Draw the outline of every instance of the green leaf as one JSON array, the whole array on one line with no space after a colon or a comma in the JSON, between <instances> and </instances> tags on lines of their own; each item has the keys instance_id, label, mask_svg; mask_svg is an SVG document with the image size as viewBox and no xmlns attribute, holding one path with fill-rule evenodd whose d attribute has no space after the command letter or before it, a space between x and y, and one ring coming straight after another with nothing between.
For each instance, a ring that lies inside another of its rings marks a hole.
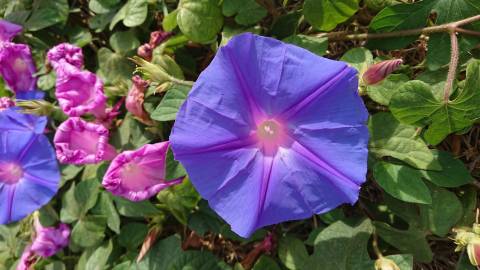
<instances>
[{"instance_id":1,"label":"green leaf","mask_svg":"<svg viewBox=\"0 0 480 270\"><path fill-rule=\"evenodd\" d=\"M303 242L297 238L291 236L287 236L280 239L279 243L278 252L278 256L280 260L288 269L293 270L298 270L307 269L308 259L309 261L309 255L307 251Z\"/></svg>"},{"instance_id":2,"label":"green leaf","mask_svg":"<svg viewBox=\"0 0 480 270\"><path fill-rule=\"evenodd\" d=\"M386 256L386 258L391 260L395 262L395 263L399 268L399 270L412 270L413 268L413 256L409 254L400 254L398 255L392 255Z\"/></svg>"},{"instance_id":3,"label":"green leaf","mask_svg":"<svg viewBox=\"0 0 480 270\"><path fill-rule=\"evenodd\" d=\"M102 216L87 216L76 223L72 230L71 234L71 238L72 244L85 248L90 247L97 245L102 241L105 236L106 218Z\"/></svg>"},{"instance_id":4,"label":"green leaf","mask_svg":"<svg viewBox=\"0 0 480 270\"><path fill-rule=\"evenodd\" d=\"M303 269L315 269L319 270L328 269L345 270L368 269L373 269L373 263L368 255L367 244L373 230L370 220L366 219L359 224L355 226L348 225L341 221L336 222L321 231L315 240L314 252L309 262L310 267Z\"/></svg>"},{"instance_id":5,"label":"green leaf","mask_svg":"<svg viewBox=\"0 0 480 270\"><path fill-rule=\"evenodd\" d=\"M405 166L393 164L385 162L377 162L373 169L373 174L376 181L382 188L386 192L398 199L407 202L426 204L430 204L432 200L429 189L422 180L422 173L418 170Z\"/></svg>"},{"instance_id":6,"label":"green leaf","mask_svg":"<svg viewBox=\"0 0 480 270\"><path fill-rule=\"evenodd\" d=\"M379 157L389 156L399 159L416 168L423 169L440 170L441 168L433 153L421 139L416 134L416 129L412 126L399 123L390 113L378 113L370 117L369 122L369 128L371 137L370 142L370 152Z\"/></svg>"},{"instance_id":7,"label":"green leaf","mask_svg":"<svg viewBox=\"0 0 480 270\"><path fill-rule=\"evenodd\" d=\"M473 179L465 165L461 160L455 159L451 153L443 151L434 152L442 168L442 171L420 171L425 179L426 179L438 186L443 187L458 187L472 182Z\"/></svg>"},{"instance_id":8,"label":"green leaf","mask_svg":"<svg viewBox=\"0 0 480 270\"><path fill-rule=\"evenodd\" d=\"M32 14L24 25L27 30L32 31L36 31L53 25L59 23L64 23L67 21L69 10L68 0L38 0L34 2Z\"/></svg>"},{"instance_id":9,"label":"green leaf","mask_svg":"<svg viewBox=\"0 0 480 270\"><path fill-rule=\"evenodd\" d=\"M328 45L328 39L326 38L322 38L314 37L300 34L298 35L293 35L282 40L285 42L290 43L308 50L320 56L325 55Z\"/></svg>"},{"instance_id":10,"label":"green leaf","mask_svg":"<svg viewBox=\"0 0 480 270\"><path fill-rule=\"evenodd\" d=\"M271 35L279 39L282 39L292 35L296 34L296 30L298 26L300 19L302 16L302 12L298 11L294 11L283 15L279 16L272 26L271 33Z\"/></svg>"},{"instance_id":11,"label":"green leaf","mask_svg":"<svg viewBox=\"0 0 480 270\"><path fill-rule=\"evenodd\" d=\"M128 27L133 27L141 25L146 19L147 18L148 10L148 1L146 0L129 0L126 5L127 6L125 16L123 20L123 24Z\"/></svg>"},{"instance_id":12,"label":"green leaf","mask_svg":"<svg viewBox=\"0 0 480 270\"><path fill-rule=\"evenodd\" d=\"M425 134L425 138L432 144L438 144L449 134L463 129L472 125L474 120L480 118L480 109L477 104L480 104L480 93L477 88L480 81L480 61L472 61L467 67L467 76L464 89L452 100L446 102L435 97L433 90L429 85L420 81L411 81L401 86L397 93L393 96L390 104L390 108L395 117L404 123L418 125L430 125Z\"/></svg>"},{"instance_id":13,"label":"green leaf","mask_svg":"<svg viewBox=\"0 0 480 270\"><path fill-rule=\"evenodd\" d=\"M146 200L147 201L134 202L118 197L112 197L117 207L119 213L124 216L131 217L143 217L156 215L161 213L150 201Z\"/></svg>"},{"instance_id":14,"label":"green leaf","mask_svg":"<svg viewBox=\"0 0 480 270\"><path fill-rule=\"evenodd\" d=\"M201 198L188 179L184 179L182 183L161 191L157 196L158 200L166 206L167 208L179 222L185 225L187 224L189 214L197 204Z\"/></svg>"},{"instance_id":15,"label":"green leaf","mask_svg":"<svg viewBox=\"0 0 480 270\"><path fill-rule=\"evenodd\" d=\"M356 13L359 8L359 0L305 0L303 11L306 20L312 25L316 28L322 31L328 31L332 30L339 24L347 20Z\"/></svg>"},{"instance_id":16,"label":"green leaf","mask_svg":"<svg viewBox=\"0 0 480 270\"><path fill-rule=\"evenodd\" d=\"M178 9L176 9L164 17L163 21L162 22L163 29L166 31L173 31L177 26L177 17Z\"/></svg>"},{"instance_id":17,"label":"green leaf","mask_svg":"<svg viewBox=\"0 0 480 270\"><path fill-rule=\"evenodd\" d=\"M121 227L121 232L118 238L118 243L123 247L129 249L136 250L143 242L148 232L148 226L143 223L132 222L125 225Z\"/></svg>"},{"instance_id":18,"label":"green leaf","mask_svg":"<svg viewBox=\"0 0 480 270\"><path fill-rule=\"evenodd\" d=\"M105 14L111 12L120 2L120 0L90 0L88 3L89 9L94 12L98 14Z\"/></svg>"},{"instance_id":19,"label":"green leaf","mask_svg":"<svg viewBox=\"0 0 480 270\"><path fill-rule=\"evenodd\" d=\"M178 110L185 100L191 88L183 85L172 84L171 88L169 89L164 97L153 113L151 114L151 118L158 121L171 121L175 120Z\"/></svg>"},{"instance_id":20,"label":"green leaf","mask_svg":"<svg viewBox=\"0 0 480 270\"><path fill-rule=\"evenodd\" d=\"M112 52L109 48L103 47L97 51L98 57L98 62L101 73L105 78L107 82L114 83L121 81L130 80L131 77L134 70L134 65L129 61L123 55Z\"/></svg>"},{"instance_id":21,"label":"green leaf","mask_svg":"<svg viewBox=\"0 0 480 270\"><path fill-rule=\"evenodd\" d=\"M75 197L75 183L72 183L72 184L68 191L63 195L62 200L62 207L60 213L60 218L62 222L67 223L71 223L77 220L81 215L81 211L80 206L77 201Z\"/></svg>"},{"instance_id":22,"label":"green leaf","mask_svg":"<svg viewBox=\"0 0 480 270\"><path fill-rule=\"evenodd\" d=\"M193 41L201 43L211 43L220 31L223 25L223 18L220 6L216 0L181 0L178 7L177 22L179 27L183 34Z\"/></svg>"},{"instance_id":23,"label":"green leaf","mask_svg":"<svg viewBox=\"0 0 480 270\"><path fill-rule=\"evenodd\" d=\"M109 257L112 252L113 248L113 244L111 239L109 241L105 243L101 246L97 248L89 258L86 264L86 269L97 270L102 270L106 268L107 262Z\"/></svg>"},{"instance_id":24,"label":"green leaf","mask_svg":"<svg viewBox=\"0 0 480 270\"><path fill-rule=\"evenodd\" d=\"M473 0L458 0L454 1L446 0L437 0L433 9L437 16L435 23L438 25L463 19L480 14L480 2ZM431 70L436 70L446 65L450 62L450 51L451 47L450 38L448 33L436 33L429 36L427 55L427 67ZM467 53L478 44L478 39L471 40L471 38L465 38L460 35L459 44L459 49L462 54Z\"/></svg>"},{"instance_id":25,"label":"green leaf","mask_svg":"<svg viewBox=\"0 0 480 270\"><path fill-rule=\"evenodd\" d=\"M140 42L135 35L133 31L126 31L124 32L116 32L110 37L109 42L114 51L121 54L124 54L128 52L136 49L140 44Z\"/></svg>"},{"instance_id":26,"label":"green leaf","mask_svg":"<svg viewBox=\"0 0 480 270\"><path fill-rule=\"evenodd\" d=\"M424 232L411 226L408 230L401 230L394 228L387 224L382 222L375 222L374 223L376 231L381 238L386 242L395 247L404 253L408 253L413 255L415 260L427 263L431 261L433 257L433 254L427 241L426 241Z\"/></svg>"},{"instance_id":27,"label":"green leaf","mask_svg":"<svg viewBox=\"0 0 480 270\"><path fill-rule=\"evenodd\" d=\"M265 17L267 15L267 11L260 5L254 0L223 0L223 14L229 17L235 15L235 20L238 24L247 26L255 24Z\"/></svg>"},{"instance_id":28,"label":"green leaf","mask_svg":"<svg viewBox=\"0 0 480 270\"><path fill-rule=\"evenodd\" d=\"M408 81L409 81L409 77L404 74L390 74L389 76L377 84L367 86L367 93L370 98L376 102L383 105L388 106L390 102L391 98L397 91L400 86Z\"/></svg>"},{"instance_id":29,"label":"green leaf","mask_svg":"<svg viewBox=\"0 0 480 270\"><path fill-rule=\"evenodd\" d=\"M361 79L361 77L366 70L367 70L369 66L373 64L373 56L370 50L360 47L359 48L355 48L351 49L344 54L339 60L344 61L348 63L359 72L359 76Z\"/></svg>"},{"instance_id":30,"label":"green leaf","mask_svg":"<svg viewBox=\"0 0 480 270\"><path fill-rule=\"evenodd\" d=\"M171 263L168 269L175 270L193 269L198 270L229 270L230 268L227 264L219 260L216 256L209 252L205 251L183 251L180 255L175 257Z\"/></svg>"},{"instance_id":31,"label":"green leaf","mask_svg":"<svg viewBox=\"0 0 480 270\"><path fill-rule=\"evenodd\" d=\"M90 32L87 28L77 27L73 28L71 28L69 32L69 39L70 43L71 43L78 46L79 47L83 47L90 43L92 40L92 36Z\"/></svg>"},{"instance_id":32,"label":"green leaf","mask_svg":"<svg viewBox=\"0 0 480 270\"><path fill-rule=\"evenodd\" d=\"M189 216L188 223L188 227L196 233L203 236L208 232L219 233L222 231L222 226L227 226L209 206L205 200L201 200L198 204L198 210L193 213Z\"/></svg>"},{"instance_id":33,"label":"green leaf","mask_svg":"<svg viewBox=\"0 0 480 270\"><path fill-rule=\"evenodd\" d=\"M465 226L467 227L474 223L476 218L477 198L477 192L475 187L469 187L464 190L461 191L460 194L459 198L462 204L463 212L463 216L459 222L458 221L457 226Z\"/></svg>"},{"instance_id":34,"label":"green leaf","mask_svg":"<svg viewBox=\"0 0 480 270\"><path fill-rule=\"evenodd\" d=\"M253 270L281 270L276 261L271 257L264 255L262 255L256 262L252 269Z\"/></svg>"},{"instance_id":35,"label":"green leaf","mask_svg":"<svg viewBox=\"0 0 480 270\"><path fill-rule=\"evenodd\" d=\"M457 196L453 193L441 188L432 188L432 205L424 205L420 206L420 214L425 225L429 228L431 232L439 236L444 237L463 215L462 205Z\"/></svg>"},{"instance_id":36,"label":"green leaf","mask_svg":"<svg viewBox=\"0 0 480 270\"><path fill-rule=\"evenodd\" d=\"M427 21L427 19L436 0L425 0L411 4L401 4L389 6L384 9L377 14L370 23L369 28L369 32L374 33L383 33L424 27ZM408 36L404 37L389 38L378 40L368 40L368 47L379 49L390 50L403 48L417 39L415 36Z\"/></svg>"},{"instance_id":37,"label":"green leaf","mask_svg":"<svg viewBox=\"0 0 480 270\"><path fill-rule=\"evenodd\" d=\"M103 191L100 195L99 199L96 206L92 209L92 213L99 215L105 216L107 219L107 224L109 228L113 231L117 233L120 233L120 223L121 223L119 215L114 205L110 194Z\"/></svg>"},{"instance_id":38,"label":"green leaf","mask_svg":"<svg viewBox=\"0 0 480 270\"><path fill-rule=\"evenodd\" d=\"M141 270L160 269L172 269L171 266L176 259L185 252L181 249L181 238L177 235L173 235L161 240L150 249L142 261L138 265L137 269Z\"/></svg>"}]
</instances>

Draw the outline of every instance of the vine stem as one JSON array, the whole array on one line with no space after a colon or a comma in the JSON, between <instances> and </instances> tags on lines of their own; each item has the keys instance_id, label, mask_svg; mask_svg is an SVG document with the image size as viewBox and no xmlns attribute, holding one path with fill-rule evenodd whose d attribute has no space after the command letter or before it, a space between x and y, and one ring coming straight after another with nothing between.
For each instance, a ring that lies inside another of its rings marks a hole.
<instances>
[{"instance_id":1,"label":"vine stem","mask_svg":"<svg viewBox=\"0 0 480 270\"><path fill-rule=\"evenodd\" d=\"M449 34L450 34L451 46L451 54L450 61L447 78L444 89L444 103L448 103L455 78L456 78L456 74L458 63L459 56L458 41L457 34L455 30L456 29L452 29Z\"/></svg>"},{"instance_id":2,"label":"vine stem","mask_svg":"<svg viewBox=\"0 0 480 270\"><path fill-rule=\"evenodd\" d=\"M337 32L324 33L314 34L314 36L319 37L325 37L332 41L356 40L375 39L379 39L395 37L411 36L413 35L428 34L446 32L450 32L452 28L456 32L460 32L466 34L478 36L480 32L464 29L459 27L463 25L469 24L476 21L480 21L480 15L476 15L465 19L454 22L447 23L435 26L413 29L397 31L390 32L384 33L359 33Z\"/></svg>"},{"instance_id":3,"label":"vine stem","mask_svg":"<svg viewBox=\"0 0 480 270\"><path fill-rule=\"evenodd\" d=\"M374 252L376 255L378 259L379 259L383 257L383 255L380 250L378 246L378 237L375 231L373 234L372 246L374 251Z\"/></svg>"}]
</instances>

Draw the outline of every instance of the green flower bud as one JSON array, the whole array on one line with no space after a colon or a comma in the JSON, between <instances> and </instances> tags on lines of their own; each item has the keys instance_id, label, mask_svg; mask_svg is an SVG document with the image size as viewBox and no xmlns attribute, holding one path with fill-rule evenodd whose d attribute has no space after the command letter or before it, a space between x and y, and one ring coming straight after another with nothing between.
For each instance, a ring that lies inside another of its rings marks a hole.
<instances>
[{"instance_id":1,"label":"green flower bud","mask_svg":"<svg viewBox=\"0 0 480 270\"><path fill-rule=\"evenodd\" d=\"M375 261L375 270L400 270L400 268L398 266L394 261L384 257L381 257Z\"/></svg>"}]
</instances>

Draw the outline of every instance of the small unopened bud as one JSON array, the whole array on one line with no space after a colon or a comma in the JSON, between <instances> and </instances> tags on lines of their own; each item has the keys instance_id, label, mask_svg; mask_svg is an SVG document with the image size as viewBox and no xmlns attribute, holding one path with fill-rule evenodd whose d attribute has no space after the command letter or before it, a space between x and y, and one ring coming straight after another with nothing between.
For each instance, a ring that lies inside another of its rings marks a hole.
<instances>
[{"instance_id":1,"label":"small unopened bud","mask_svg":"<svg viewBox=\"0 0 480 270\"><path fill-rule=\"evenodd\" d=\"M394 59L392 60L388 60L380 62L369 67L362 77L363 81L366 85L370 85L375 84L381 81L394 71L403 63L403 59Z\"/></svg>"},{"instance_id":2,"label":"small unopened bud","mask_svg":"<svg viewBox=\"0 0 480 270\"><path fill-rule=\"evenodd\" d=\"M4 110L13 106L15 106L15 105L14 101L7 97L0 97L0 111Z\"/></svg>"},{"instance_id":3,"label":"small unopened bud","mask_svg":"<svg viewBox=\"0 0 480 270\"><path fill-rule=\"evenodd\" d=\"M150 44L152 48L154 48L158 46L172 36L173 34L172 32L156 31L153 32L152 33L151 31L149 44Z\"/></svg>"},{"instance_id":4,"label":"small unopened bud","mask_svg":"<svg viewBox=\"0 0 480 270\"><path fill-rule=\"evenodd\" d=\"M375 261L375 270L400 270L399 266L392 260L389 259L384 257L381 257Z\"/></svg>"},{"instance_id":5,"label":"small unopened bud","mask_svg":"<svg viewBox=\"0 0 480 270\"><path fill-rule=\"evenodd\" d=\"M153 49L152 47L149 43L145 43L137 49L137 55L138 55L144 59L148 61L151 61L152 59Z\"/></svg>"},{"instance_id":6,"label":"small unopened bud","mask_svg":"<svg viewBox=\"0 0 480 270\"><path fill-rule=\"evenodd\" d=\"M42 116L50 116L53 111L54 111L55 107L54 105L46 101L42 100L16 100L16 105L21 108L21 112L31 114Z\"/></svg>"},{"instance_id":7,"label":"small unopened bud","mask_svg":"<svg viewBox=\"0 0 480 270\"><path fill-rule=\"evenodd\" d=\"M137 56L133 56L132 60L137 66L136 71L144 75L144 77L152 82L157 82L155 83L161 84L168 81L171 81L171 76L167 74L167 72L163 70L163 68L155 64L153 64Z\"/></svg>"},{"instance_id":8,"label":"small unopened bud","mask_svg":"<svg viewBox=\"0 0 480 270\"><path fill-rule=\"evenodd\" d=\"M470 242L467 246L467 253L470 261L472 265L477 266L479 266L480 262L480 238L476 238Z\"/></svg>"}]
</instances>

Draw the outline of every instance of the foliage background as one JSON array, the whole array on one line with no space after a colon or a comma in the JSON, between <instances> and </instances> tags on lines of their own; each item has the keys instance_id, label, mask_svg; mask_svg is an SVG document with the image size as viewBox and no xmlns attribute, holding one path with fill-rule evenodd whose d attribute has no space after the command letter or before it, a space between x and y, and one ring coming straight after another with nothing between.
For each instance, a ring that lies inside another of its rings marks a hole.
<instances>
[{"instance_id":1,"label":"foliage background","mask_svg":"<svg viewBox=\"0 0 480 270\"><path fill-rule=\"evenodd\" d=\"M337 0L179 0L0 0L0 17L22 25L25 30L16 40L30 45L39 70L38 88L47 92L48 100L54 103L55 76L45 64L46 50L61 42L70 42L83 48L86 69L96 72L104 80L111 105L127 94L136 65L128 58L135 56L137 47L149 41L149 32L161 29L175 32L174 36L155 50L153 62L178 79L194 80L213 58L217 49L235 34L247 31L269 36L303 47L319 55L348 62L362 73L374 62L392 58L402 58L404 63L399 70L377 85L362 85L360 90L371 115L369 122L371 137L368 181L362 188L359 202L353 206L342 206L326 214L307 220L284 223L260 230L248 240L235 235L198 195L189 182L161 192L153 200L134 203L113 196L101 188L100 182L108 165L62 166L61 188L54 200L40 210L40 220L45 227L63 221L73 228L70 246L62 252L37 264L36 269L254 269L258 270L287 269L372 269L379 252L396 262L401 269L473 269L463 251L455 254L452 227L471 226L475 221L480 156L478 152L480 131L476 122L480 115L480 64L473 59L479 56L479 36L458 34L460 63L450 102L442 100L450 59L450 38L447 32L374 39L346 36L345 33L382 33L443 24L480 14L480 2L476 0ZM111 143L121 150L135 149L144 144L167 139L177 110L189 91L189 87L170 82L152 82L144 106L158 124L150 128L134 119L122 108L122 114L112 131ZM13 269L31 235L31 218L15 224L0 227L0 270ZM172 179L186 173L169 153L167 176ZM268 231L274 233L274 247L266 252L259 245ZM54 131L60 120L53 115L48 128ZM479 31L479 22L464 27ZM0 96L11 95L1 84ZM144 259L136 263L143 245Z\"/></svg>"}]
</instances>

